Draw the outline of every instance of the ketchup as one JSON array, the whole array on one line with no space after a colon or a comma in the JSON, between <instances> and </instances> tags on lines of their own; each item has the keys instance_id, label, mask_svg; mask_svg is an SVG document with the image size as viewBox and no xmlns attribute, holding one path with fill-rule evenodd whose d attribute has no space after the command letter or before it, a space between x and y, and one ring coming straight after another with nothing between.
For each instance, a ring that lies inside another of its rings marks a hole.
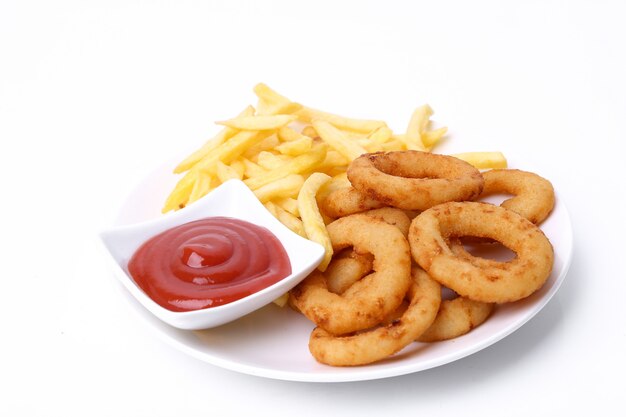
<instances>
[{"instance_id":1,"label":"ketchup","mask_svg":"<svg viewBox=\"0 0 626 417\"><path fill-rule=\"evenodd\" d=\"M187 223L168 230L151 238L138 249L129 261L128 269L135 282L156 302L165 308L174 311L189 311L218 306L235 301L270 286L291 274L291 266L286 251L278 239L266 228L242 220L225 217L213 217Z\"/></svg>"}]
</instances>

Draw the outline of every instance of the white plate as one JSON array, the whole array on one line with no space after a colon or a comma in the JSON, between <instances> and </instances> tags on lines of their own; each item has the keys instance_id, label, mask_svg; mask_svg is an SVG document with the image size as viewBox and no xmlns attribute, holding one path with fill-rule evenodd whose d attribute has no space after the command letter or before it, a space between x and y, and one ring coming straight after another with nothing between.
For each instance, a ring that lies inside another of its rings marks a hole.
<instances>
[{"instance_id":1,"label":"white plate","mask_svg":"<svg viewBox=\"0 0 626 417\"><path fill-rule=\"evenodd\" d=\"M220 367L248 374L284 380L319 382L339 382L377 379L413 373L445 364L460 359L489 346L510 334L529 320L543 308L557 291L565 276L570 264L573 245L572 228L567 210L558 198L554 211L541 227L554 246L555 258L553 272L544 286L528 298L515 303L499 306L487 321L464 336L449 341L427 344L413 343L393 357L375 364L357 367L331 367L317 363L308 351L308 339L313 326L306 318L290 309L270 305L236 321L214 329L199 331L185 331L169 326L156 318L146 310L127 292L123 290L131 306L162 338L178 349L196 358ZM175 181L169 167L162 167L149 176L132 194L121 209L118 224L127 224L156 217L165 198Z\"/></svg>"}]
</instances>

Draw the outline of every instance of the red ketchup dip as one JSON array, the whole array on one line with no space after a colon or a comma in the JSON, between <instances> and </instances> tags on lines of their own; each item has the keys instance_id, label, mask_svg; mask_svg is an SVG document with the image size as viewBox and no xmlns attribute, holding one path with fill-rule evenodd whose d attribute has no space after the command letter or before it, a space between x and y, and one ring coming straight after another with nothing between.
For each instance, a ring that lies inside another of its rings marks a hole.
<instances>
[{"instance_id":1,"label":"red ketchup dip","mask_svg":"<svg viewBox=\"0 0 626 417\"><path fill-rule=\"evenodd\" d=\"M212 217L177 226L151 238L134 253L128 264L129 273L144 292L158 304L171 311L192 311L222 305L238 300L272 285L291 274L291 265L285 249L277 238L266 228L242 220L225 217Z\"/></svg>"}]
</instances>

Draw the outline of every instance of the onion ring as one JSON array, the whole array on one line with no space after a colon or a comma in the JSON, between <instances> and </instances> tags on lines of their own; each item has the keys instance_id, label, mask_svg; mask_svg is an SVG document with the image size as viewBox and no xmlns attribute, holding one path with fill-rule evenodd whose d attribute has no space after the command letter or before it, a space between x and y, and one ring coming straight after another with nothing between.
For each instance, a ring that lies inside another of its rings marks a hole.
<instances>
[{"instance_id":1,"label":"onion ring","mask_svg":"<svg viewBox=\"0 0 626 417\"><path fill-rule=\"evenodd\" d=\"M408 233L411 221L406 213L402 210L396 208L390 207L384 207L382 208L369 210L362 213L362 214L385 221L387 223L397 227L401 231L405 237L408 237Z\"/></svg>"},{"instance_id":2,"label":"onion ring","mask_svg":"<svg viewBox=\"0 0 626 417\"><path fill-rule=\"evenodd\" d=\"M425 210L435 205L447 202L473 200L482 192L484 181L480 172L470 164L457 158L416 151L400 151L394 152L365 154L354 160L350 165L347 172L348 178L355 189L365 196L385 204L408 210Z\"/></svg>"},{"instance_id":3,"label":"onion ring","mask_svg":"<svg viewBox=\"0 0 626 417\"><path fill-rule=\"evenodd\" d=\"M362 278L367 274L372 271L373 265L373 257L369 254L360 254L350 249L347 249L334 256L324 274L329 291L338 294L342 294L354 283Z\"/></svg>"},{"instance_id":4,"label":"onion ring","mask_svg":"<svg viewBox=\"0 0 626 417\"><path fill-rule=\"evenodd\" d=\"M432 325L416 340L420 342L433 342L446 340L458 337L467 333L487 320L494 308L494 303L485 303L472 300L466 297L458 297L451 300L444 300L441 304L435 320Z\"/></svg>"},{"instance_id":5,"label":"onion ring","mask_svg":"<svg viewBox=\"0 0 626 417\"><path fill-rule=\"evenodd\" d=\"M505 193L514 195L515 196L504 201L500 205L519 214L534 223L539 224L548 216L554 207L555 203L555 196L552 184L544 178L534 173L513 169L495 169L482 173L485 183L481 197L493 194Z\"/></svg>"},{"instance_id":6,"label":"onion ring","mask_svg":"<svg viewBox=\"0 0 626 417\"><path fill-rule=\"evenodd\" d=\"M315 328L311 334L309 342L309 349L316 360L322 363L334 366L350 366L363 365L381 360L399 351L420 336L434 321L441 302L441 292L440 285L419 268L413 268L412 273L413 282L408 293L410 304L401 317L386 325L356 334L344 336L334 336L320 327Z\"/></svg>"},{"instance_id":7,"label":"onion ring","mask_svg":"<svg viewBox=\"0 0 626 417\"><path fill-rule=\"evenodd\" d=\"M368 328L377 324L400 305L411 282L410 274L411 258L408 242L398 228L378 219L363 215L358 214L338 219L327 226L334 251L340 251L351 246L359 254L371 253L374 257L373 264L373 272L355 283L341 295L335 294L328 290L324 276L318 272L310 275L290 292L290 303L316 324L332 334L343 334Z\"/></svg>"},{"instance_id":8,"label":"onion ring","mask_svg":"<svg viewBox=\"0 0 626 417\"><path fill-rule=\"evenodd\" d=\"M544 284L551 272L554 259L553 248L541 230L525 218L505 208L484 203L468 202L452 202L439 205L422 213L413 220L409 232L409 240L413 259L435 279L461 296L465 296L477 301L500 303L514 301L524 298L536 291ZM464 257L457 256L446 243L446 239L451 236L474 236L494 239L516 253L517 257L507 263L481 259L479 266Z\"/></svg>"},{"instance_id":9,"label":"onion ring","mask_svg":"<svg viewBox=\"0 0 626 417\"><path fill-rule=\"evenodd\" d=\"M352 250L345 250L334 256L328 268L324 273L329 291L337 294L341 294L354 283L359 280L372 270L373 264L373 257L369 254L359 254ZM404 211L396 208L389 207L385 207L380 209L375 209L364 212L361 214L382 220L389 224L395 226L407 237L411 221Z\"/></svg>"},{"instance_id":10,"label":"onion ring","mask_svg":"<svg viewBox=\"0 0 626 417\"><path fill-rule=\"evenodd\" d=\"M332 218L338 218L372 209L383 208L384 204L368 197L360 193L352 187L345 187L330 192L321 202L320 207L325 215Z\"/></svg>"}]
</instances>

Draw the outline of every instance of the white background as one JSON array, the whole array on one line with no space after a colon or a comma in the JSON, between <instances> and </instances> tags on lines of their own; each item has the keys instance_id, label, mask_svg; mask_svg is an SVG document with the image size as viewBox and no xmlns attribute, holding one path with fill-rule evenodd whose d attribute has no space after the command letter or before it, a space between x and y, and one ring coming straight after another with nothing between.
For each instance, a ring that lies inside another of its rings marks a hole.
<instances>
[{"instance_id":1,"label":"white background","mask_svg":"<svg viewBox=\"0 0 626 417\"><path fill-rule=\"evenodd\" d=\"M574 412L616 416L626 409L623 400L626 366L626 306L624 173L626 94L624 3L603 1L458 2L256 1L189 2L139 1L113 2L0 2L0 172L1 183L0 242L1 275L0 415L76 416L325 415L454 415L566 415ZM451 135L441 152L500 150L521 168L534 170L552 180L573 219L576 256L561 290L542 312L514 334L487 349L452 364L407 376L358 383L318 384L285 382L238 374L197 361L161 342L132 312L114 285L95 244L95 232L111 224L129 191L155 167L202 144L217 129L212 121L227 119L255 100L251 88L260 81L307 105L353 116L385 119L397 131L404 129L413 108L428 101L436 112L435 119L450 127Z\"/></svg>"}]
</instances>

